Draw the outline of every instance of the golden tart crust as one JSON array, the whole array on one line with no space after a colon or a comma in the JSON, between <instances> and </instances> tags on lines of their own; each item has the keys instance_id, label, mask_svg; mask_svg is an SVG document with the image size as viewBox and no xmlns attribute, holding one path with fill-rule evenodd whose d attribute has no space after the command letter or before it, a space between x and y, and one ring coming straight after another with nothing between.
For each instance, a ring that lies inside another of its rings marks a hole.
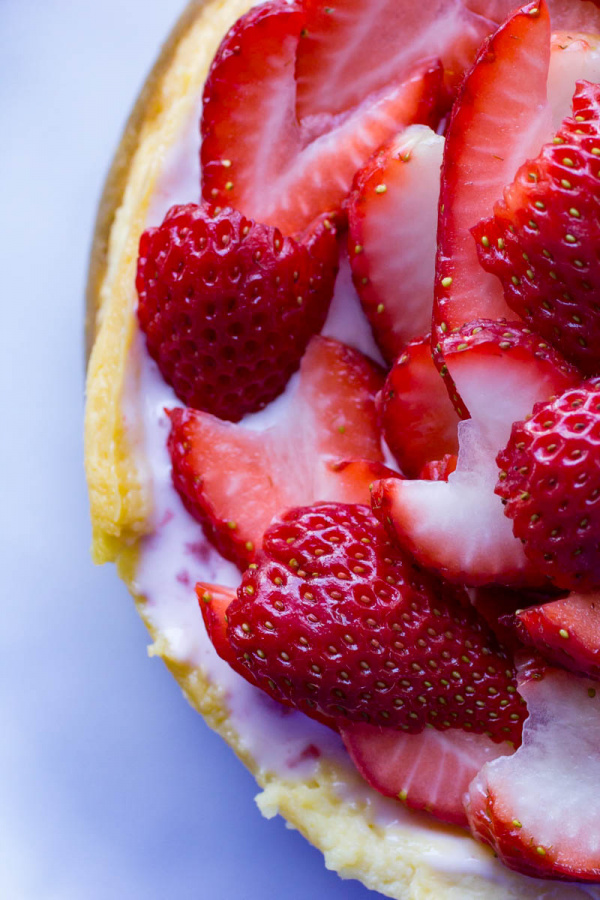
<instances>
[{"instance_id":1,"label":"golden tart crust","mask_svg":"<svg viewBox=\"0 0 600 900\"><path fill-rule=\"evenodd\" d=\"M255 776L262 790L256 801L266 817L280 813L324 853L326 865L346 878L358 878L368 887L396 900L525 900L539 898L569 900L586 896L577 886L539 884L503 869L486 849L475 844L465 834L419 816L402 816L395 822L393 801L385 801L365 787L351 765L337 760L324 761L304 780L291 780L265 768L247 752L243 736L233 727L223 692L202 670L178 661L166 635L155 629L145 612L145 599L135 593L135 578L139 539L152 530L152 498L140 449L143 445L142 423L123 419L124 391L139 379L131 349L137 330L135 276L139 238L146 225L150 205L169 150L175 145L197 104L211 60L226 30L252 5L246 0L196 0L190 3L168 39L133 109L108 176L97 216L87 288L86 344L89 357L85 422L85 465L89 489L93 535L92 555L96 562L115 561L154 640L150 652L163 658L189 701L227 742ZM464 858L470 850L474 861L463 865L448 856L446 838L455 833L457 853Z\"/></svg>"}]
</instances>

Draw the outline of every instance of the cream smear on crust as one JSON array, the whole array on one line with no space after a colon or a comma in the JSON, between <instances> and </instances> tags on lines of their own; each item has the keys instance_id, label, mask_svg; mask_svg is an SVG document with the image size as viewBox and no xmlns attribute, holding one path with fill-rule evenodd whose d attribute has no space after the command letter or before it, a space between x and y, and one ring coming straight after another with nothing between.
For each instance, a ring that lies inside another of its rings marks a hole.
<instances>
[{"instance_id":1,"label":"cream smear on crust","mask_svg":"<svg viewBox=\"0 0 600 900\"><path fill-rule=\"evenodd\" d=\"M237 568L222 558L207 541L200 527L185 510L171 482L169 457L166 446L169 427L165 409L181 405L146 352L142 336L138 333L131 350L123 409L125 420L132 422L143 416L144 445L137 448L154 506L153 532L143 539L133 588L145 600L144 615L168 645L168 657L201 670L223 690L232 726L262 774L272 773L288 780L306 780L321 762L332 762L340 774L334 790L347 805L364 805L369 820L382 831L382 839L402 847L411 846L421 854L424 864L444 875L482 878L495 885L507 885L506 897L514 897L515 878L491 854L462 831L440 825L429 818L407 811L400 803L379 796L364 783L350 765L339 737L327 728L294 711L288 711L236 674L217 655L205 632L194 589L197 580L236 588L241 578ZM171 205L199 201L198 125L201 105L199 101L176 146L168 151L148 214L147 227L158 225ZM349 344L381 361L352 285L347 260L342 260L332 307L323 333ZM298 383L295 375L283 395L261 412L244 418L243 426L263 431L283 416ZM600 899L600 888L562 885L539 881L539 900ZM530 891L533 880L524 878Z\"/></svg>"}]
</instances>

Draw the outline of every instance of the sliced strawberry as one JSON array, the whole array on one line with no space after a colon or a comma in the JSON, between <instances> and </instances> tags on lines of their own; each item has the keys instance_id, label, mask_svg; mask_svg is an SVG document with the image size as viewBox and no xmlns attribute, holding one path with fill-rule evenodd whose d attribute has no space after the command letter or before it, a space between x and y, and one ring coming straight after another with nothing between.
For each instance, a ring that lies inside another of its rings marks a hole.
<instances>
[{"instance_id":1,"label":"sliced strawberry","mask_svg":"<svg viewBox=\"0 0 600 900\"><path fill-rule=\"evenodd\" d=\"M463 800L470 783L486 762L513 753L515 747L507 742L495 743L485 735L475 735L456 729L442 731L427 727L420 735L408 735L366 724L354 723L340 728L341 736L353 762L362 776L373 788L383 795L401 800L410 808L428 812L444 822L464 827L468 825Z\"/></svg>"},{"instance_id":2,"label":"sliced strawberry","mask_svg":"<svg viewBox=\"0 0 600 900\"><path fill-rule=\"evenodd\" d=\"M435 292L434 322L438 335L479 317L494 319L510 315L498 283L478 265L476 248L470 230L489 210L524 158L536 152L549 128L549 115L546 103L546 84L550 54L550 23L547 4L542 0L527 5L513 15L480 50L475 65L464 81L453 111L447 132L442 171Z\"/></svg>"},{"instance_id":3,"label":"sliced strawberry","mask_svg":"<svg viewBox=\"0 0 600 900\"><path fill-rule=\"evenodd\" d=\"M529 716L524 725L522 747L512 756L495 760L485 765L470 787L467 804L469 823L474 835L491 846L507 866L528 875L569 880L600 881L600 810L597 799L600 776L600 684L564 672L548 669L519 679L519 691L527 702Z\"/></svg>"},{"instance_id":4,"label":"sliced strawberry","mask_svg":"<svg viewBox=\"0 0 600 900\"><path fill-rule=\"evenodd\" d=\"M425 56L435 55L443 59L448 83L458 85L465 70L471 63L480 44L514 8L514 0L481 0L477 3L460 0L419 6L410 0L379 0L367 4L359 0L339 0L332 6L325 5L322 0L307 0L306 33L299 44L297 66L299 117L342 112L351 107L372 91L378 90L403 73Z\"/></svg>"},{"instance_id":5,"label":"sliced strawberry","mask_svg":"<svg viewBox=\"0 0 600 900\"><path fill-rule=\"evenodd\" d=\"M565 598L529 608L517 614L517 629L524 642L534 647L550 662L577 673L596 679L600 679L600 599L597 594L581 594L571 593Z\"/></svg>"},{"instance_id":6,"label":"sliced strawberry","mask_svg":"<svg viewBox=\"0 0 600 900\"><path fill-rule=\"evenodd\" d=\"M600 373L600 315L596 300L600 285L600 266L595 249L600 239L600 213L596 193L600 147L600 86L580 81L573 99L573 116L564 120L554 141L545 145L537 158L526 163L520 168L513 183L505 189L503 200L495 204L493 216L480 222L473 231L482 266L501 280L507 304L586 374Z\"/></svg>"},{"instance_id":7,"label":"sliced strawberry","mask_svg":"<svg viewBox=\"0 0 600 900\"><path fill-rule=\"evenodd\" d=\"M380 371L361 354L330 339L314 337L301 364L299 381L278 423L261 431L221 421L208 414L193 410L175 409L170 412L171 430L169 441L174 483L188 509L203 525L208 536L223 555L244 567L253 559L266 528L276 514L289 507L318 500L337 499L369 503L369 488L377 476L394 474L384 466L375 412L375 395L382 382ZM344 465L336 465L344 460L355 460Z\"/></svg>"},{"instance_id":8,"label":"sliced strawberry","mask_svg":"<svg viewBox=\"0 0 600 900\"><path fill-rule=\"evenodd\" d=\"M379 419L385 440L403 472L410 477L417 477L424 464L431 460L437 460L446 454L456 454L458 450L458 440L457 429L459 418L449 398L443 381L432 359L429 336L408 343L387 377L385 385L377 400Z\"/></svg>"},{"instance_id":9,"label":"sliced strawberry","mask_svg":"<svg viewBox=\"0 0 600 900\"><path fill-rule=\"evenodd\" d=\"M396 359L406 342L430 331L435 267L437 210L439 195L439 181L444 139L425 126L414 125L408 128L378 152L357 174L348 204L349 227L348 248L354 283L377 342L383 354L390 363Z\"/></svg>"},{"instance_id":10,"label":"sliced strawberry","mask_svg":"<svg viewBox=\"0 0 600 900\"><path fill-rule=\"evenodd\" d=\"M512 740L518 744L525 707L516 694L511 660L473 610L459 600L460 591L427 576L416 567L411 558L394 548L382 527L365 506L331 503L289 510L266 531L257 564L245 570L236 600L228 607L228 638L240 664L247 668L251 680L273 697L305 711L343 721L371 722L417 734L430 724L442 730L453 727L490 735L494 741Z\"/></svg>"},{"instance_id":11,"label":"sliced strawberry","mask_svg":"<svg viewBox=\"0 0 600 900\"><path fill-rule=\"evenodd\" d=\"M299 5L281 0L272 0L244 15L226 36L214 60L204 90L201 161L204 197L213 204L230 205L260 221L278 227L286 234L295 233L322 212L338 209L349 191L354 174L374 150L408 124L435 122L442 74L439 63L422 63L341 117L325 116L314 122L300 123L295 116L296 85L294 75L296 52L305 17Z\"/></svg>"},{"instance_id":12,"label":"sliced strawberry","mask_svg":"<svg viewBox=\"0 0 600 900\"><path fill-rule=\"evenodd\" d=\"M196 592L205 625L209 637L220 657L225 658L229 652L229 665L235 664L235 657L231 654L227 635L227 623L226 612L229 605L236 596L235 590L218 585L203 583L196 583Z\"/></svg>"},{"instance_id":13,"label":"sliced strawberry","mask_svg":"<svg viewBox=\"0 0 600 900\"><path fill-rule=\"evenodd\" d=\"M478 585L496 581L507 584L539 583L541 578L532 568L519 541L515 539L493 491L497 475L492 452L472 420L459 424L460 447L457 470L449 476L448 481L407 481L386 479L375 484L372 496L373 509L379 519L387 524L402 547L412 553L420 564L435 571L454 582Z\"/></svg>"},{"instance_id":14,"label":"sliced strawberry","mask_svg":"<svg viewBox=\"0 0 600 900\"><path fill-rule=\"evenodd\" d=\"M531 411L535 403L549 398L580 382L579 372L544 340L525 326L514 322L477 320L442 338L441 344L445 365L442 370L450 393L459 414L471 416L482 429L487 442L494 448L501 448L506 444L513 423L525 418Z\"/></svg>"},{"instance_id":15,"label":"sliced strawberry","mask_svg":"<svg viewBox=\"0 0 600 900\"><path fill-rule=\"evenodd\" d=\"M494 457L506 441L513 422L528 415L537 399L548 396L578 382L577 373L559 355L521 326L480 320L446 337L443 346L445 366L442 370L457 392L456 402L462 412L461 398L473 418L459 425L459 451L456 471L445 481L384 481L374 487L373 508L380 519L387 522L402 545L415 555L419 562L452 580L478 585L494 581L506 584L539 584L542 578L526 557L521 543L506 526L502 505L493 494L499 472Z\"/></svg>"}]
</instances>

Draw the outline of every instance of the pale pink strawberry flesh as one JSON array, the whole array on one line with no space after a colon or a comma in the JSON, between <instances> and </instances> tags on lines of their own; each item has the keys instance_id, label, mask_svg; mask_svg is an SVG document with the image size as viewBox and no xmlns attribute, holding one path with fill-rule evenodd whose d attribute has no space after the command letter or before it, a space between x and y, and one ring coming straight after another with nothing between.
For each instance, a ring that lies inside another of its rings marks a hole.
<instances>
[{"instance_id":1,"label":"pale pink strawberry flesh","mask_svg":"<svg viewBox=\"0 0 600 900\"><path fill-rule=\"evenodd\" d=\"M348 206L349 220L348 249L355 283L375 336L386 358L393 362L405 343L430 332L435 268L437 211L439 196L439 181L444 139L425 126L414 125L408 128L386 146L358 173Z\"/></svg>"},{"instance_id":2,"label":"pale pink strawberry flesh","mask_svg":"<svg viewBox=\"0 0 600 900\"><path fill-rule=\"evenodd\" d=\"M495 358L447 354L446 361L462 413L470 412L471 421L461 423L458 466L446 482L408 481L386 468L374 411L374 396L381 384L381 373L366 360L340 344L316 338L308 349L292 403L282 421L263 431L234 426L199 412L199 428L206 451L199 462L208 516L246 536L254 554L272 517L288 507L327 499L364 504L375 481L375 505L402 545L423 565L459 583L539 584L540 578L528 562L492 489L498 474L494 459L512 425L561 384L552 370L532 367L530 358ZM229 92L226 129L208 137L202 154L206 173L232 168L232 199L248 213L291 234L327 208L341 209L355 173L373 151L412 121L435 121L441 70L428 58L440 56L451 66L444 76L453 87L483 38L516 6L511 0L444 0L433 22L415 2L344 0L330 11L315 0L307 0L308 36L300 35L303 18L293 4L282 13L291 27L281 40L281 22L272 30L270 51L250 60L244 90ZM378 213L361 226L360 243L372 269L368 276L384 307L393 309L393 327L402 341L426 330L434 284L437 294L434 321L439 333L478 316L511 317L498 284L478 266L470 228L490 210L522 161L537 152L559 110L571 70L566 37L549 83L550 105L546 85L550 49L548 8L543 2L529 5L503 26L467 80L450 125L444 158L437 267L433 265L438 174L443 139L420 127L397 137L392 149L404 166L403 177L383 182ZM522 691L531 708L520 751L463 732L430 730L410 736L359 725L342 729L346 746L359 771L377 791L453 824L467 824L463 802L470 780L469 822L475 834L490 843L509 866L533 875L600 880L600 815L590 800L600 783L600 686L562 672L548 671L541 680L523 679ZM584 0L554 0L548 4L555 27L600 27L600 11ZM215 630L230 595L211 585L203 588L214 592L220 613L208 618ZM590 55L585 64L600 74L600 64Z\"/></svg>"},{"instance_id":3,"label":"pale pink strawberry flesh","mask_svg":"<svg viewBox=\"0 0 600 900\"><path fill-rule=\"evenodd\" d=\"M358 770L368 783L382 794L401 800L410 808L431 812L440 820L456 825L467 826L467 820L463 800L470 783L480 769L490 760L514 752L512 745L494 743L484 735L473 735L455 728L441 732L428 727L419 735L409 735L365 724L344 725L341 731L345 746Z\"/></svg>"}]
</instances>

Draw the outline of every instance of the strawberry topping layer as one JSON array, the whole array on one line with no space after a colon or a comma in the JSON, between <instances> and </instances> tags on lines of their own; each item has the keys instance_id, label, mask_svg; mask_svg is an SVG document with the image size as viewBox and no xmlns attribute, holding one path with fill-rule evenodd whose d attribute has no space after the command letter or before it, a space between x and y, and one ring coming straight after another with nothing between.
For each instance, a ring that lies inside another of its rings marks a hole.
<instances>
[{"instance_id":1,"label":"strawberry topping layer","mask_svg":"<svg viewBox=\"0 0 600 900\"><path fill-rule=\"evenodd\" d=\"M576 79L600 80L600 44L580 29L600 32L600 9L585 0L538 0L515 10L514 0L372 0L342 0L332 8L317 0L270 0L241 17L222 41L205 84L201 133L202 205L177 206L141 239L137 273L138 317L150 354L187 408L171 408L168 445L175 488L216 549L243 571L238 591L199 582L195 589L207 632L217 652L234 670L275 699L339 730L358 770L375 790L453 825L467 826L515 870L542 877L600 879L600 822L592 800L600 776L598 686L583 676L600 677L600 513L600 383L581 379L600 370L599 268L600 86L578 83L571 117L563 121ZM567 673L532 664L517 680L512 657L529 645ZM348 259L325 327L339 264L339 235L348 222ZM387 360L389 373L353 348L319 334L323 329ZM384 463L394 456L401 473Z\"/></svg>"},{"instance_id":2,"label":"strawberry topping layer","mask_svg":"<svg viewBox=\"0 0 600 900\"><path fill-rule=\"evenodd\" d=\"M326 504L289 511L267 530L258 562L245 572L237 597L227 609L229 642L238 660L251 674L251 679L274 697L307 712L338 719L371 722L417 734L428 724L441 729L460 727L476 734L487 733L496 741L511 740L518 745L525 707L516 693L511 660L476 614L458 601L456 590L418 571L410 558L393 547L383 528L366 507L358 505Z\"/></svg>"}]
</instances>

